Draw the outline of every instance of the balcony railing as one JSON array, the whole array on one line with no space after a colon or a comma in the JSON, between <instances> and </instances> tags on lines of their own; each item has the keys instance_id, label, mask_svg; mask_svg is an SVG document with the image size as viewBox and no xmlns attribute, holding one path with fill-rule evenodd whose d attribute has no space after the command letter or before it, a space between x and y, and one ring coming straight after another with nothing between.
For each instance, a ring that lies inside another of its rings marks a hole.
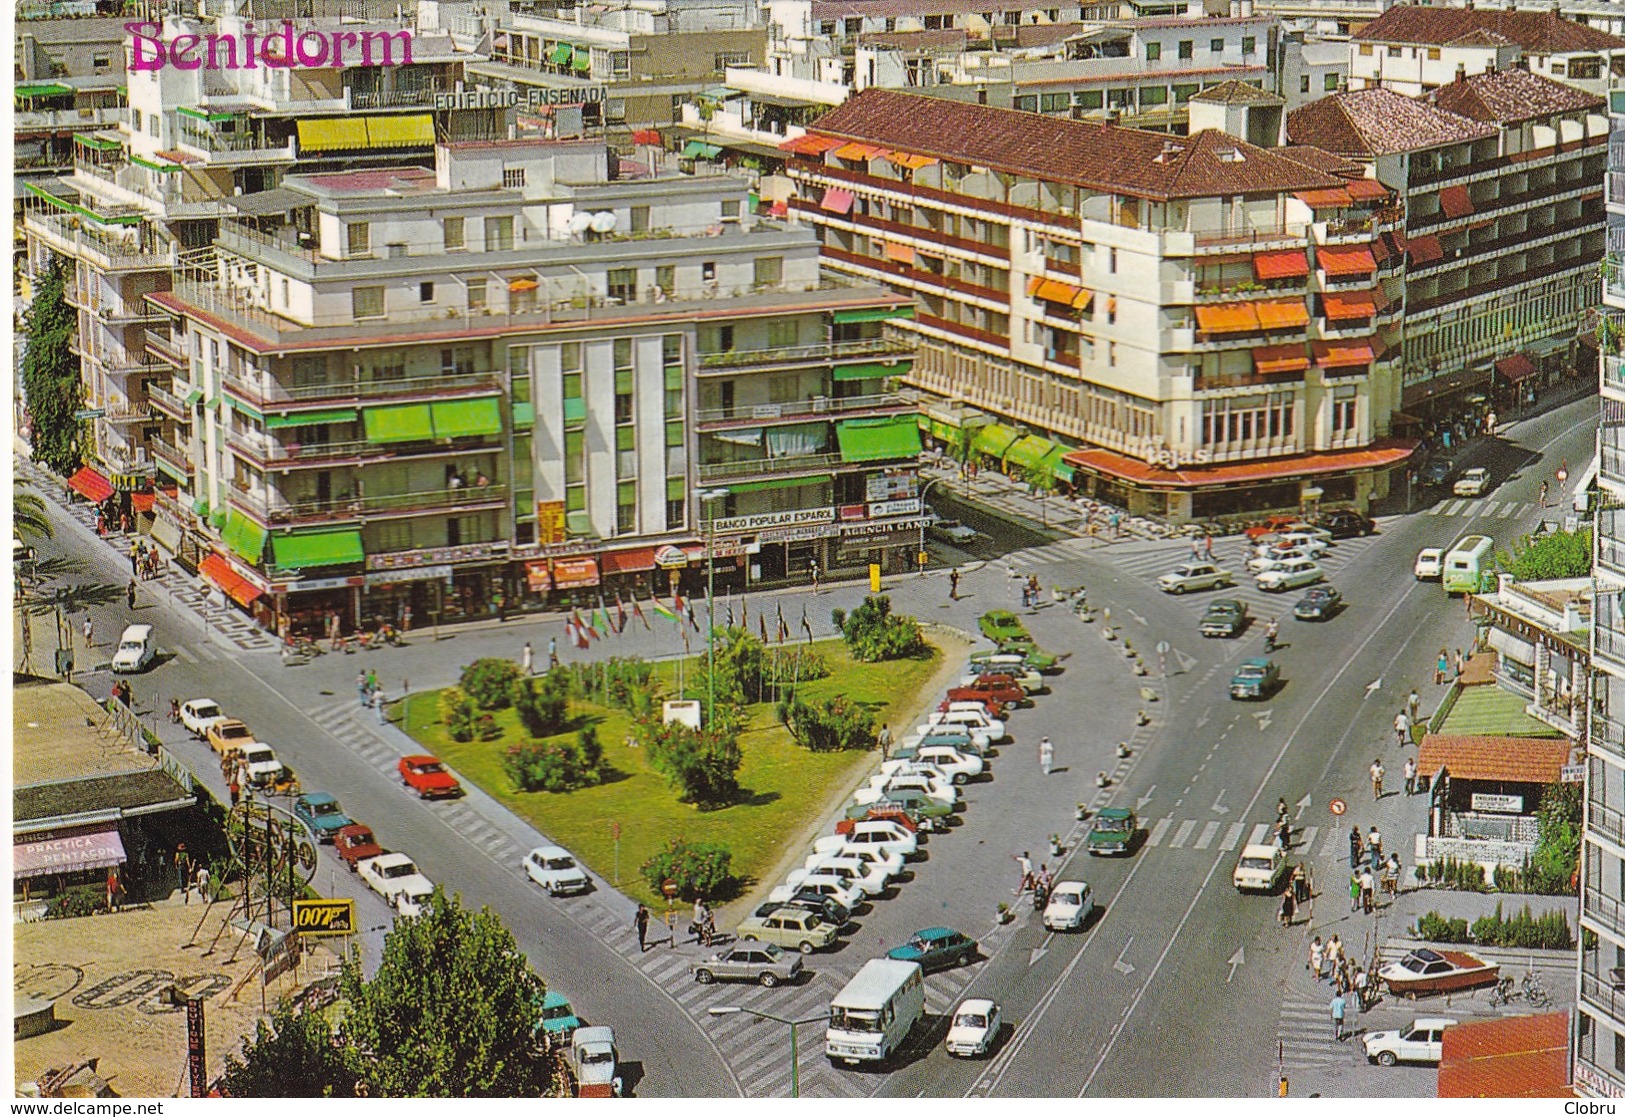
<instances>
[{"instance_id":1,"label":"balcony railing","mask_svg":"<svg viewBox=\"0 0 1625 1117\"><path fill-rule=\"evenodd\" d=\"M190 455L172 444L162 439L151 439L149 444L155 457L169 464L179 470L182 477L190 477L194 471Z\"/></svg>"},{"instance_id":2,"label":"balcony railing","mask_svg":"<svg viewBox=\"0 0 1625 1117\"><path fill-rule=\"evenodd\" d=\"M433 106L440 90L432 88L417 90L399 90L384 92L359 92L353 89L347 90L352 110L358 110L415 106Z\"/></svg>"},{"instance_id":3,"label":"balcony railing","mask_svg":"<svg viewBox=\"0 0 1625 1117\"><path fill-rule=\"evenodd\" d=\"M1618 665L1625 666L1625 633L1605 623L1602 617L1597 617L1593 631L1596 653ZM1599 595L1598 600L1604 600L1603 595Z\"/></svg>"},{"instance_id":4,"label":"balcony railing","mask_svg":"<svg viewBox=\"0 0 1625 1117\"><path fill-rule=\"evenodd\" d=\"M267 376L247 377L240 370L228 369L221 376L227 390L247 401L265 406L325 400L376 399L394 397L422 398L437 395L460 393L472 389L501 387L503 373L496 370L484 370L467 373L393 379L351 380L313 384L285 385Z\"/></svg>"},{"instance_id":5,"label":"balcony railing","mask_svg":"<svg viewBox=\"0 0 1625 1117\"><path fill-rule=\"evenodd\" d=\"M416 448L397 443L384 444L362 440L351 440L304 443L285 443L232 429L225 437L229 446L258 464L286 466L329 464L337 460L349 460L379 457L403 458L417 453L426 455L445 456L458 453L488 452L494 447L487 445L450 446L444 443L421 444Z\"/></svg>"},{"instance_id":6,"label":"balcony railing","mask_svg":"<svg viewBox=\"0 0 1625 1117\"><path fill-rule=\"evenodd\" d=\"M869 356L905 355L913 350L914 344L911 339L885 337L751 350L734 350L698 354L697 362L701 371L713 371L774 364L804 363Z\"/></svg>"},{"instance_id":7,"label":"balcony railing","mask_svg":"<svg viewBox=\"0 0 1625 1117\"><path fill-rule=\"evenodd\" d=\"M230 499L262 521L272 524L316 521L355 520L367 515L411 515L461 507L472 508L490 505L506 506L508 498L507 486L494 484L370 496L344 496L325 500L268 502L240 492L233 493Z\"/></svg>"},{"instance_id":8,"label":"balcony railing","mask_svg":"<svg viewBox=\"0 0 1625 1117\"><path fill-rule=\"evenodd\" d=\"M720 481L750 477L824 471L839 465L843 460L839 453L819 454L698 465L698 478L703 481Z\"/></svg>"},{"instance_id":9,"label":"balcony railing","mask_svg":"<svg viewBox=\"0 0 1625 1117\"><path fill-rule=\"evenodd\" d=\"M1606 714L1592 711L1590 733L1587 739L1590 746L1609 753L1616 757L1625 758L1625 724Z\"/></svg>"},{"instance_id":10,"label":"balcony railing","mask_svg":"<svg viewBox=\"0 0 1625 1117\"><path fill-rule=\"evenodd\" d=\"M148 398L155 409L182 422L191 422L191 410L182 399L167 389L154 383L148 386Z\"/></svg>"},{"instance_id":11,"label":"balcony railing","mask_svg":"<svg viewBox=\"0 0 1625 1117\"><path fill-rule=\"evenodd\" d=\"M915 404L896 393L840 398L826 397L781 403L741 404L725 408L710 408L697 411L696 422L703 424L737 421L759 423L787 419L897 408L912 408Z\"/></svg>"},{"instance_id":12,"label":"balcony railing","mask_svg":"<svg viewBox=\"0 0 1625 1117\"><path fill-rule=\"evenodd\" d=\"M1625 932L1625 901L1609 896L1594 886L1583 889L1582 917L1588 917L1605 926L1613 929L1617 932Z\"/></svg>"},{"instance_id":13,"label":"balcony railing","mask_svg":"<svg viewBox=\"0 0 1625 1117\"><path fill-rule=\"evenodd\" d=\"M28 215L27 221L75 246L79 253L99 264L105 270L154 269L166 267L170 262L169 248L148 238L122 238L99 231L83 223L78 219L56 214L37 212Z\"/></svg>"}]
</instances>

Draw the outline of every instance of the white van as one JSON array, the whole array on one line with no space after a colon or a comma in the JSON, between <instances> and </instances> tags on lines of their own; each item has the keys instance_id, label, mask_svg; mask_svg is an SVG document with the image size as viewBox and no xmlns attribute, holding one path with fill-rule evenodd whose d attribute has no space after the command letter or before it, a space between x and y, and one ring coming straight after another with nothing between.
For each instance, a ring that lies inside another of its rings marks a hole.
<instances>
[{"instance_id":1,"label":"white van","mask_svg":"<svg viewBox=\"0 0 1625 1117\"><path fill-rule=\"evenodd\" d=\"M118 647L111 661L111 670L115 673L138 673L146 669L155 660L156 650L153 626L141 624L128 626L122 633Z\"/></svg>"},{"instance_id":2,"label":"white van","mask_svg":"<svg viewBox=\"0 0 1625 1117\"><path fill-rule=\"evenodd\" d=\"M882 958L868 961L832 1000L826 1034L826 1054L831 1063L884 1062L895 1053L924 1014L923 972L917 963Z\"/></svg>"}]
</instances>

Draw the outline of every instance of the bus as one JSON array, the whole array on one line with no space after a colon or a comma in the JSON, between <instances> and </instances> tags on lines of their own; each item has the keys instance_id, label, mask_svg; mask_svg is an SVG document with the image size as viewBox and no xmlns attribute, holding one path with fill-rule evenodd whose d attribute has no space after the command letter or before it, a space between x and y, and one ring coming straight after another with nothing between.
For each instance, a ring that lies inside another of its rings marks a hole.
<instances>
[{"instance_id":1,"label":"bus","mask_svg":"<svg viewBox=\"0 0 1625 1117\"><path fill-rule=\"evenodd\" d=\"M1490 537L1479 535L1469 535L1458 541L1444 556L1442 582L1447 594L1487 592L1496 582L1492 566L1494 543Z\"/></svg>"},{"instance_id":2,"label":"bus","mask_svg":"<svg viewBox=\"0 0 1625 1117\"><path fill-rule=\"evenodd\" d=\"M830 1014L826 1032L826 1055L831 1064L884 1063L894 1054L924 1014L923 976L920 966L913 962L885 958L869 960L830 1002Z\"/></svg>"}]
</instances>

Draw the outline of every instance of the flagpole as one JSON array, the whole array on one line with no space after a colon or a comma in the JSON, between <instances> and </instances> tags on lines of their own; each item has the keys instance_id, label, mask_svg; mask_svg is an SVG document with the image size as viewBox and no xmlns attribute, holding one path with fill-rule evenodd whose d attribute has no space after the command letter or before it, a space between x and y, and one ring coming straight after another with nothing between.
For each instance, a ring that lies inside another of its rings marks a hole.
<instances>
[{"instance_id":1,"label":"flagpole","mask_svg":"<svg viewBox=\"0 0 1625 1117\"><path fill-rule=\"evenodd\" d=\"M729 490L724 488L700 490L696 495L707 510L708 543L707 548L707 589L708 623L707 639L708 647L708 697L707 720L708 725L714 720L715 656L714 576L715 572L715 510L712 502L729 494Z\"/></svg>"}]
</instances>

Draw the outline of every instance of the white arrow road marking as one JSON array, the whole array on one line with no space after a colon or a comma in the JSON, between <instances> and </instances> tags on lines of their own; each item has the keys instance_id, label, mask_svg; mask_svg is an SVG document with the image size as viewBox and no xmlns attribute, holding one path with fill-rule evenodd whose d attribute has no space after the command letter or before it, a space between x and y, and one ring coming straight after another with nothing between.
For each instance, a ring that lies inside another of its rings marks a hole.
<instances>
[{"instance_id":1,"label":"white arrow road marking","mask_svg":"<svg viewBox=\"0 0 1625 1117\"><path fill-rule=\"evenodd\" d=\"M1368 697L1377 690L1381 689L1382 685L1382 678L1378 677L1366 686L1365 691L1366 696Z\"/></svg>"},{"instance_id":2,"label":"white arrow road marking","mask_svg":"<svg viewBox=\"0 0 1625 1117\"><path fill-rule=\"evenodd\" d=\"M1142 626L1148 626L1148 621L1143 617L1131 609L1124 608L1130 617Z\"/></svg>"},{"instance_id":3,"label":"white arrow road marking","mask_svg":"<svg viewBox=\"0 0 1625 1117\"><path fill-rule=\"evenodd\" d=\"M1128 963L1124 960L1126 954L1133 940L1133 936L1130 936L1119 955L1118 959L1114 963L1114 969L1126 976L1130 975L1134 972L1135 968L1132 964Z\"/></svg>"},{"instance_id":4,"label":"white arrow road marking","mask_svg":"<svg viewBox=\"0 0 1625 1117\"><path fill-rule=\"evenodd\" d=\"M1049 952L1048 944L1054 938L1054 933L1050 932L1039 946L1033 949L1030 955L1029 964L1031 966Z\"/></svg>"},{"instance_id":5,"label":"white arrow road marking","mask_svg":"<svg viewBox=\"0 0 1625 1117\"><path fill-rule=\"evenodd\" d=\"M1214 803L1210 809L1217 813L1224 814L1229 812L1229 808L1221 804L1225 794L1225 789L1221 789Z\"/></svg>"},{"instance_id":6,"label":"white arrow road marking","mask_svg":"<svg viewBox=\"0 0 1625 1117\"><path fill-rule=\"evenodd\" d=\"M1269 710L1252 714L1258 723L1258 727L1261 732L1267 730L1271 724L1273 719L1273 713Z\"/></svg>"},{"instance_id":7,"label":"white arrow road marking","mask_svg":"<svg viewBox=\"0 0 1625 1117\"><path fill-rule=\"evenodd\" d=\"M1305 810L1311 806L1312 802L1310 794L1306 793L1304 797L1297 803L1297 812L1295 817L1295 821L1300 820Z\"/></svg>"},{"instance_id":8,"label":"white arrow road marking","mask_svg":"<svg viewBox=\"0 0 1625 1117\"><path fill-rule=\"evenodd\" d=\"M1195 725L1199 729L1206 725L1210 717L1210 712L1205 709Z\"/></svg>"},{"instance_id":9,"label":"white arrow road marking","mask_svg":"<svg viewBox=\"0 0 1625 1117\"><path fill-rule=\"evenodd\" d=\"M1244 947L1238 947L1238 950L1227 960L1227 964L1231 967L1230 972L1227 978L1227 984L1232 981L1237 968L1245 963L1245 952Z\"/></svg>"},{"instance_id":10,"label":"white arrow road marking","mask_svg":"<svg viewBox=\"0 0 1625 1117\"><path fill-rule=\"evenodd\" d=\"M1136 804L1136 813L1143 813L1146 806L1152 799L1157 785L1152 785L1145 794L1138 798Z\"/></svg>"}]
</instances>

